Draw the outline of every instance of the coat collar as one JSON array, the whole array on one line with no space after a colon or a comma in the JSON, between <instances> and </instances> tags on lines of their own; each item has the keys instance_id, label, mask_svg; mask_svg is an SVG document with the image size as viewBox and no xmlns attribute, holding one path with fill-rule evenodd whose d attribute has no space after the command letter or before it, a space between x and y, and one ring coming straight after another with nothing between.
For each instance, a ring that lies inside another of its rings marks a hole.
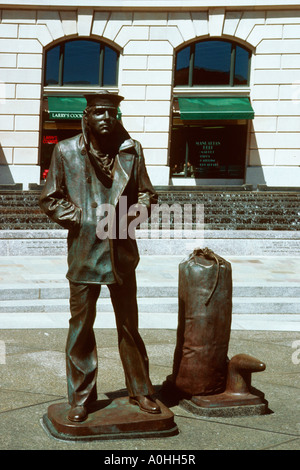
<instances>
[{"instance_id":1,"label":"coat collar","mask_svg":"<svg viewBox=\"0 0 300 470\"><path fill-rule=\"evenodd\" d=\"M122 142L119 148L119 151L116 156L114 168L113 172L113 181L112 186L110 192L110 203L115 206L117 205L118 201L124 190L129 180L133 166L134 162L135 154L134 150L135 146L135 141L128 136L128 138ZM85 136L84 134L80 134L78 144L81 155L88 156L88 148Z\"/></svg>"},{"instance_id":2,"label":"coat collar","mask_svg":"<svg viewBox=\"0 0 300 470\"><path fill-rule=\"evenodd\" d=\"M128 139L123 142L116 157L113 173L113 181L111 191L111 204L116 206L118 201L124 190L129 180L132 170L135 156L133 151L134 147L134 142L132 139Z\"/></svg>"}]
</instances>

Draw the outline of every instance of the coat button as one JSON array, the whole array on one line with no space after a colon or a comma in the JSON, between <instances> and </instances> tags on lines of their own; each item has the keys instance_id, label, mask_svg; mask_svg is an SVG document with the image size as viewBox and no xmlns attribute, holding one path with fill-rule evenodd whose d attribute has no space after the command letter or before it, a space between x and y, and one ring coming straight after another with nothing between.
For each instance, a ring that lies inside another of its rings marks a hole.
<instances>
[{"instance_id":1,"label":"coat button","mask_svg":"<svg viewBox=\"0 0 300 470\"><path fill-rule=\"evenodd\" d=\"M82 149L81 152L82 155L86 155L87 151L86 153L86 149Z\"/></svg>"},{"instance_id":2,"label":"coat button","mask_svg":"<svg viewBox=\"0 0 300 470\"><path fill-rule=\"evenodd\" d=\"M98 206L99 205L95 202L92 202L91 205L92 208L97 208Z\"/></svg>"}]
</instances>

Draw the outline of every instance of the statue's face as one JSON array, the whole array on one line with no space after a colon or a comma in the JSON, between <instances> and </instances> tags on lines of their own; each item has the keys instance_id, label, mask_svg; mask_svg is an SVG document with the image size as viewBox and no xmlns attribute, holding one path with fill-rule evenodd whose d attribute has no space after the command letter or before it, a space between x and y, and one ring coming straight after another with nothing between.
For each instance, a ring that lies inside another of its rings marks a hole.
<instances>
[{"instance_id":1,"label":"statue's face","mask_svg":"<svg viewBox=\"0 0 300 470\"><path fill-rule=\"evenodd\" d=\"M118 112L117 108L113 108L95 107L88 113L87 118L87 123L90 129L95 135L104 136L109 135L113 130L116 124L117 120L117 112Z\"/></svg>"}]
</instances>

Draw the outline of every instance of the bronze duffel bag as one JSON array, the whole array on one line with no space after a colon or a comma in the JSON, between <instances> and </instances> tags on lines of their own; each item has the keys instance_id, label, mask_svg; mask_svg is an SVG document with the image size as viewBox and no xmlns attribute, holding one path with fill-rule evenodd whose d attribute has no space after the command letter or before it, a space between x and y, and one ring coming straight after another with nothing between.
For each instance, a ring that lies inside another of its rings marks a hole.
<instances>
[{"instance_id":1,"label":"bronze duffel bag","mask_svg":"<svg viewBox=\"0 0 300 470\"><path fill-rule=\"evenodd\" d=\"M230 334L232 313L232 281L231 264L207 248L203 249L196 249L189 257L179 265L179 312L176 349L175 347L172 381L178 389L189 395L205 395L219 393L225 390L227 373L227 357Z\"/></svg>"}]
</instances>

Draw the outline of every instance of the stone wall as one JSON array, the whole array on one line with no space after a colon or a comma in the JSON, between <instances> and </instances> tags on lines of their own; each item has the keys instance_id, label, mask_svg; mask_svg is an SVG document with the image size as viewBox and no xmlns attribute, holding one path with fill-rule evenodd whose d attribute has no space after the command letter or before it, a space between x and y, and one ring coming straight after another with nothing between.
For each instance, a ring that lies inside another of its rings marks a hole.
<instances>
[{"instance_id":1,"label":"stone wall","mask_svg":"<svg viewBox=\"0 0 300 470\"><path fill-rule=\"evenodd\" d=\"M193 40L211 37L235 39L253 50L250 88L237 91L249 95L255 112L255 118L251 126L247 152L247 166L246 183L276 186L298 186L300 178L299 122L300 108L300 10L246 10L228 11L224 8L214 8L198 11L136 11L98 11L92 8L74 8L74 10L3 9L1 13L0 36L0 166L0 183L23 183L25 190L29 183L39 183L39 147L43 60L45 48L65 39L75 37L88 37L101 38L120 50L119 91L126 98L122 105L123 123L133 137L141 141L151 179L155 185L169 185L169 173L168 160L174 52L180 47ZM207 90L192 89L203 93ZM231 93L238 90L224 90Z\"/></svg>"}]
</instances>

